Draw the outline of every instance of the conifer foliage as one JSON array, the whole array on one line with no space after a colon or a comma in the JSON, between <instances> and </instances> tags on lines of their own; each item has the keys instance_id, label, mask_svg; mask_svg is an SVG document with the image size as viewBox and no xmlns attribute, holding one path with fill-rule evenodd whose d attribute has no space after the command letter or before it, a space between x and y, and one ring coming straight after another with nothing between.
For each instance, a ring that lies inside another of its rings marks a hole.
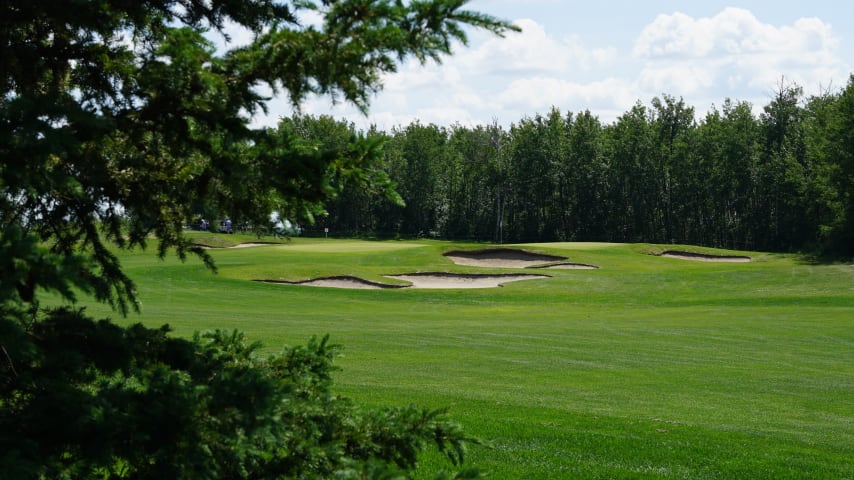
<instances>
[{"instance_id":1,"label":"conifer foliage","mask_svg":"<svg viewBox=\"0 0 854 480\"><path fill-rule=\"evenodd\" d=\"M394 199L389 179L378 168L378 142L355 135L339 149L316 149L288 129L252 129L251 114L267 109L263 86L288 97L296 105L310 94L328 95L367 110L371 93L381 88L380 78L407 58L439 60L466 38L466 28L482 28L500 35L516 27L465 8L466 0L343 0L301 1L247 0L109 0L101 1L5 0L0 3L0 470L5 478L385 478L409 475L427 441L439 446L456 465L462 463L464 435L439 412L412 407L369 413L331 394L329 373L335 348L324 339L261 359L239 333L218 332L188 341L168 337L167 329L127 328L89 318L81 308L41 311L37 296L46 289L74 302L81 293L114 306L123 315L138 307L133 281L123 271L113 248L130 249L156 242L158 254L201 255L213 269L212 259L185 239L182 232L191 211L203 207L260 225L272 211L303 213L335 192L336 180L348 175ZM231 46L227 33L236 25L253 33L249 45ZM226 49L215 47L217 35L225 41Z\"/></svg>"}]
</instances>

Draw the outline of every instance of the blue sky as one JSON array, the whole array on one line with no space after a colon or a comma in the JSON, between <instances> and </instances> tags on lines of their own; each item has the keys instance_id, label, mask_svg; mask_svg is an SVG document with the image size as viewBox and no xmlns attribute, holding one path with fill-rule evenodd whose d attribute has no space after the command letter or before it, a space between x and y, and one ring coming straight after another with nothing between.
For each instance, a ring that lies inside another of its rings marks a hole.
<instances>
[{"instance_id":1,"label":"blue sky","mask_svg":"<svg viewBox=\"0 0 854 480\"><path fill-rule=\"evenodd\" d=\"M472 33L468 47L458 46L455 54L440 65L406 62L398 73L384 78L384 90L374 98L367 118L348 105L333 105L328 98L311 98L302 105L303 112L316 115L327 114L353 121L361 129L373 124L386 131L416 121L446 126L457 123L468 126L496 122L507 127L525 117L546 113L554 106L564 112L589 110L604 122L612 122L639 101L648 105L652 98L664 94L682 98L701 115L727 98L751 102L757 114L768 102L782 79L800 85L808 96L823 89L844 87L854 68L854 8L846 2L817 0L810 1L694 2L658 0L621 1L499 0L472 0L467 7L516 23L524 30L502 39L478 32ZM275 99L268 116L255 118L255 124L273 125L278 117L291 113L286 99Z\"/></svg>"}]
</instances>

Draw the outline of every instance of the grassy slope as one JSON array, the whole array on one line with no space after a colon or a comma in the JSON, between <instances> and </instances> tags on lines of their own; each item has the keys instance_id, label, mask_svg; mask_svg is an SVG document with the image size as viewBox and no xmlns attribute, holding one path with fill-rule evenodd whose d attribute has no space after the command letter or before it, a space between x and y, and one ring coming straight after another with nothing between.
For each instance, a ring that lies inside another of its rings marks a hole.
<instances>
[{"instance_id":1,"label":"grassy slope","mask_svg":"<svg viewBox=\"0 0 854 480\"><path fill-rule=\"evenodd\" d=\"M169 322L180 336L210 328L239 328L272 350L329 332L344 348L337 390L367 405L419 404L451 407L452 414L471 434L491 441L492 448L471 447L470 461L504 478L854 478L854 288L854 266L807 264L792 256L759 255L749 264L703 263L645 255L658 247L641 245L565 244L527 245L528 249L568 256L571 261L599 265L599 270L547 270L554 278L513 283L498 289L464 290L346 290L265 284L246 281L257 278L298 280L344 274L394 283L381 275L419 271L485 272L489 270L454 266L440 252L466 245L431 242L372 242L297 239L286 245L213 251L221 272L211 276L199 262L157 261L151 253L122 256L129 273L139 283L144 315L127 319L155 326ZM92 307L91 312L106 314L102 307ZM436 457L424 459L432 468Z\"/></svg>"}]
</instances>

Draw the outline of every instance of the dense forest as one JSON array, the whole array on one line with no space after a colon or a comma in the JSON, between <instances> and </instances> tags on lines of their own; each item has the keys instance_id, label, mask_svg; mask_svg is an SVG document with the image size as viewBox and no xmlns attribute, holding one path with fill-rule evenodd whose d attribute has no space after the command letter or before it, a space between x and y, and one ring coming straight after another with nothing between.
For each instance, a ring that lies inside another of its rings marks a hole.
<instances>
[{"instance_id":1,"label":"dense forest","mask_svg":"<svg viewBox=\"0 0 854 480\"><path fill-rule=\"evenodd\" d=\"M327 215L319 219L315 231L325 228L337 235L392 237L422 236L495 242L584 241L678 243L751 250L824 252L850 256L854 249L854 75L844 89L806 97L801 87L781 82L758 116L750 103L727 99L698 120L694 108L669 95L653 99L648 106L639 102L609 125L589 111L564 114L556 108L545 114L523 119L506 129L496 124L472 127L425 125L418 122L386 132L356 132L352 124L324 116L297 115L282 120L279 127L326 148L340 148L355 134L384 137L385 172L396 184L404 205L340 181L338 199L326 204Z\"/></svg>"}]
</instances>

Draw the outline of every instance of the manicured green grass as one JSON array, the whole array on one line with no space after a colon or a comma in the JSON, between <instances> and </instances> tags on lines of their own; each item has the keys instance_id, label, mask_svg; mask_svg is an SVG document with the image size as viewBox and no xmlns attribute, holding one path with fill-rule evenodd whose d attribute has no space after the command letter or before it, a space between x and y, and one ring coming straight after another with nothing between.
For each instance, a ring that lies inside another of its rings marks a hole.
<instances>
[{"instance_id":1,"label":"manicured green grass","mask_svg":"<svg viewBox=\"0 0 854 480\"><path fill-rule=\"evenodd\" d=\"M426 241L369 242L298 238L286 244L211 251L220 270L212 275L197 261L157 260L153 252L121 254L127 272L137 281L144 312L121 322L142 322L152 327L170 323L178 336L212 328L238 328L273 351L327 333L344 348L336 383L339 392L367 406L414 404L451 407L451 414L470 434L488 441L489 447L471 446L468 460L499 479L622 478L758 479L854 478L854 265L816 264L796 256L733 252L753 256L752 263L706 263L650 256L663 246L574 243L525 245L527 249L569 257L569 261L600 266L599 270L535 270L552 278L510 283L501 288L468 290L351 290L257 283L252 279L303 280L321 276L348 275L394 284L382 275L432 271L489 273L494 269L454 266L441 252L479 246ZM444 466L432 453L422 461L427 470ZM88 312L116 317L103 306L92 305ZM228 237L221 244L235 243L240 237ZM532 270L496 269L504 273Z\"/></svg>"}]
</instances>

